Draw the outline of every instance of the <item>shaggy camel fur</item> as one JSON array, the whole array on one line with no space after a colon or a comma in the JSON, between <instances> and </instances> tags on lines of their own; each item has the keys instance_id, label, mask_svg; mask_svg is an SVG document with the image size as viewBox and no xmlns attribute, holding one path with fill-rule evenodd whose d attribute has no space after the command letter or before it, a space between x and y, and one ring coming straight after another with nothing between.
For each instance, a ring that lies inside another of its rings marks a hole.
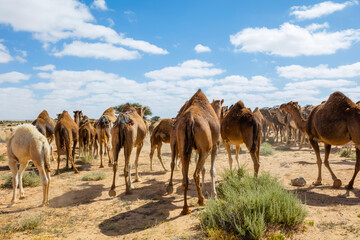
<instances>
[{"instance_id":1,"label":"shaggy camel fur","mask_svg":"<svg viewBox=\"0 0 360 240\"><path fill-rule=\"evenodd\" d=\"M51 157L54 162L55 159L53 153L52 143L54 139L54 131L56 123L54 119L50 117L47 111L45 110L43 110L39 115L32 123L47 139L49 143L50 147Z\"/></svg>"},{"instance_id":2,"label":"shaggy camel fur","mask_svg":"<svg viewBox=\"0 0 360 240\"><path fill-rule=\"evenodd\" d=\"M55 175L60 174L59 165L60 167L60 155L61 151L65 151L67 159L66 164L66 169L68 166L69 158L75 173L79 173L74 163L76 146L77 145L79 129L77 124L75 122L71 117L68 112L64 110L62 114L60 115L57 123L55 127L55 138L57 149L58 156L57 161L57 169ZM72 144L72 149L71 147Z\"/></svg>"},{"instance_id":3,"label":"shaggy camel fur","mask_svg":"<svg viewBox=\"0 0 360 240\"><path fill-rule=\"evenodd\" d=\"M83 116L83 114L81 110L76 110L78 111L73 111L74 115L74 119L75 123L79 126L77 127L80 127L80 122Z\"/></svg>"},{"instance_id":4,"label":"shaggy camel fur","mask_svg":"<svg viewBox=\"0 0 360 240\"><path fill-rule=\"evenodd\" d=\"M243 102L239 101L232 107L224 118L221 123L221 135L226 149L228 153L230 169L232 169L232 163L233 161L231 155L230 147L229 143L240 145L240 144L244 143L248 149L252 158L254 166L255 175L257 175L260 167L259 155L262 133L262 128L260 120L255 116L256 115L244 106Z\"/></svg>"},{"instance_id":5,"label":"shaggy camel fur","mask_svg":"<svg viewBox=\"0 0 360 240\"><path fill-rule=\"evenodd\" d=\"M333 187L336 188L340 187L342 183L341 180L336 177L331 168L328 160L331 148L331 145L343 145L352 140L356 147L356 161L354 174L346 188L352 189L353 187L354 180L360 168L360 107L354 103L342 93L338 92L335 92L330 95L327 101L313 108L306 121L301 115L298 107L296 103L290 102L286 104L282 104L281 108L291 114L299 129L308 135L311 144L315 152L317 158L318 172L318 178L314 185L321 185L322 183L321 169L322 163L319 147L317 141L321 141L324 142L325 150L325 156L324 163L331 175L333 180Z\"/></svg>"},{"instance_id":6,"label":"shaggy camel fur","mask_svg":"<svg viewBox=\"0 0 360 240\"><path fill-rule=\"evenodd\" d=\"M80 154L82 153L85 155L89 155L93 156L93 148L95 148L96 130L90 122L87 117L88 116L84 116L84 117L80 124L79 135L79 148Z\"/></svg>"},{"instance_id":7,"label":"shaggy camel fur","mask_svg":"<svg viewBox=\"0 0 360 240\"><path fill-rule=\"evenodd\" d=\"M150 139L151 143L150 160L150 168L151 172L153 170L152 165L152 161L155 149L157 149L157 155L164 170L167 171L164 165L161 157L161 153L162 143L170 143L170 132L175 119L162 119L159 123L154 129L151 135Z\"/></svg>"},{"instance_id":8,"label":"shaggy camel fur","mask_svg":"<svg viewBox=\"0 0 360 240\"><path fill-rule=\"evenodd\" d=\"M23 124L25 125L20 125L13 131L8 143L7 149L10 169L13 175L13 197L9 208L17 202L17 187L20 186L20 199L24 199L24 191L22 181L22 175L25 168L27 167L29 160L32 160L39 172L43 186L43 200L42 205L48 205L48 196L50 181L50 147L46 138L36 128L36 127L30 124ZM19 169L16 164L20 164Z\"/></svg>"},{"instance_id":9,"label":"shaggy camel fur","mask_svg":"<svg viewBox=\"0 0 360 240\"><path fill-rule=\"evenodd\" d=\"M111 128L113 127L113 123L114 121L115 123L116 119L115 113L113 107L109 107L111 108L106 109L102 115L99 119L95 124L94 127L95 127L99 145L100 145L100 168L104 168L103 161L103 143L107 150L109 161L108 166L111 167L112 163L110 154L111 132Z\"/></svg>"},{"instance_id":10,"label":"shaggy camel fur","mask_svg":"<svg viewBox=\"0 0 360 240\"><path fill-rule=\"evenodd\" d=\"M203 169L205 161L211 151L211 169L210 171L212 187L211 191L211 195L215 197L216 196L215 183L215 167L214 165L218 147L220 140L220 124L215 112L207 98L201 90L199 89L194 95L181 109L174 123L177 150L180 154L182 165L183 182L182 183L184 191L184 205L181 214L189 214L190 212L187 202L187 193L189 181L188 176L189 166L192 150L194 148L198 151L199 157L194 174L194 178L198 194L198 202L200 206L204 205L204 199L200 185L200 173ZM167 189L170 194L173 190L172 175ZM171 165L171 171L173 171L175 164L173 157ZM172 149L172 154L177 152L173 149Z\"/></svg>"},{"instance_id":11,"label":"shaggy camel fur","mask_svg":"<svg viewBox=\"0 0 360 240\"><path fill-rule=\"evenodd\" d=\"M126 194L131 194L132 184L131 177L131 173L130 158L132 150L135 146L137 148L135 162L135 182L141 181L138 174L138 165L139 155L143 145L144 139L146 135L146 127L142 117L137 113L135 108L128 104L124 106L124 107L120 113L111 131L113 152L114 161L113 168L114 175L113 176L113 182L109 194L112 197L116 195L115 186L115 182L118 165L118 156L121 148L124 148L125 163L124 170L124 174L126 186Z\"/></svg>"}]
</instances>

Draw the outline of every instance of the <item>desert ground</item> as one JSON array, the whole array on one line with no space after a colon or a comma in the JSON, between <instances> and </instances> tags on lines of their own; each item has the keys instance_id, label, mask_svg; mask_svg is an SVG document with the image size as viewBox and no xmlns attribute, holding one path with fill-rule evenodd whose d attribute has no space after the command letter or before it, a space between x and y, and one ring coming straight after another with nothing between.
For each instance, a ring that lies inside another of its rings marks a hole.
<instances>
[{"instance_id":1,"label":"desert ground","mask_svg":"<svg viewBox=\"0 0 360 240\"><path fill-rule=\"evenodd\" d=\"M123 170L124 162L123 151L120 152L119 165L119 173L117 177L116 197L112 198L108 195L112 180L112 167L99 168L99 159L94 159L91 163L82 164L78 160L77 164L80 174L76 174L72 171L65 171L65 158L63 154L60 166L62 170L60 175L52 176L49 195L50 201L49 205L45 207L39 207L42 201L42 186L31 188L25 188L25 199L20 200L12 209L7 207L12 197L12 189L6 188L0 188L0 238L7 239L163 239L207 239L206 235L201 230L197 213L204 208L197 205L197 195L192 176L194 168L194 162L192 162L189 176L191 180L188 196L192 214L185 216L180 215L183 203L183 193L181 185L182 176L180 171L175 171L174 178L174 194L166 194L166 188L171 172L164 172L155 154L154 159L154 171L150 172L149 161L150 143L147 135L141 154L139 170L141 178L141 182L134 183L135 188L132 195L124 195L125 189ZM300 151L296 145L288 146L273 143L275 154L271 156L261 156L260 173L267 172L276 177L283 183L285 189L297 193L309 214L302 225L295 231L286 234L286 239L360 239L360 176L356 179L353 190L349 191L344 188L352 176L354 169L354 160L338 155L341 148L333 149L330 158L330 163L337 177L341 179L343 184L340 189L333 189L331 177L327 169L323 166L323 185L314 187L311 183L316 180L317 174L316 158L313 150L306 146ZM3 230L8 226L13 224L30 215L43 217L44 221L39 229L25 232L7 232ZM3 140L0 144L0 153L5 159L0 160L0 185L4 182L4 176L10 173L7 163L6 140L10 133L8 126L0 129L0 136ZM221 174L223 170L229 168L227 155L224 148L220 147L216 162L216 182L221 181ZM253 174L253 165L247 150L241 145L240 163L245 164L249 172ZM82 177L92 172L102 172L106 174L106 178L99 181L81 181ZM304 177L308 183L303 187L295 187L290 185L290 180L297 177ZM170 165L170 147L166 143L163 147L163 159L168 169ZM207 170L205 180L204 192L210 191L209 158L206 164ZM52 175L56 168L56 161L51 163ZM130 158L134 167L135 150Z\"/></svg>"}]
</instances>

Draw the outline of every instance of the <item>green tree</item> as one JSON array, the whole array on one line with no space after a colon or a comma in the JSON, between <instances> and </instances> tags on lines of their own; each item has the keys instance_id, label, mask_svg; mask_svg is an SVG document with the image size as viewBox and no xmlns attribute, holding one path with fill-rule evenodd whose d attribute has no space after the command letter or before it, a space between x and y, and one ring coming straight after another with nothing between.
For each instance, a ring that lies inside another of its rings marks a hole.
<instances>
[{"instance_id":1,"label":"green tree","mask_svg":"<svg viewBox=\"0 0 360 240\"><path fill-rule=\"evenodd\" d=\"M128 104L129 104L134 107L146 107L145 114L144 112L144 117L149 116L153 115L152 114L151 109L147 106L143 106L139 103L127 103L125 104L121 104L113 107L114 109L116 114L120 113L125 105Z\"/></svg>"},{"instance_id":2,"label":"green tree","mask_svg":"<svg viewBox=\"0 0 360 240\"><path fill-rule=\"evenodd\" d=\"M160 120L160 116L155 116L150 119L155 122Z\"/></svg>"}]
</instances>

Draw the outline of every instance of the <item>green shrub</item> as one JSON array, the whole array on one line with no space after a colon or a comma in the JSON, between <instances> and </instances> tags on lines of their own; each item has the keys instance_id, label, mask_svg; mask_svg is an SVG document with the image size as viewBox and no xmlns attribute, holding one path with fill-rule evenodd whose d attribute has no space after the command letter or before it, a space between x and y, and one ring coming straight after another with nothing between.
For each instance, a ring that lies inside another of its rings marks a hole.
<instances>
[{"instance_id":1,"label":"green shrub","mask_svg":"<svg viewBox=\"0 0 360 240\"><path fill-rule=\"evenodd\" d=\"M249 239L260 239L264 234L264 232L272 226L278 225L287 228L292 228L303 222L307 213L299 199L293 194L284 190L279 182L268 174L263 174L257 177L253 177L248 174L243 166L240 169L232 171L226 170L223 176L223 181L217 186L218 200L211 199L206 206L204 211L200 212L200 219L203 230L207 232L211 229L221 229L240 238Z\"/></svg>"},{"instance_id":2,"label":"green shrub","mask_svg":"<svg viewBox=\"0 0 360 240\"><path fill-rule=\"evenodd\" d=\"M353 152L350 156L352 160L356 160L356 153Z\"/></svg>"},{"instance_id":3,"label":"green shrub","mask_svg":"<svg viewBox=\"0 0 360 240\"><path fill-rule=\"evenodd\" d=\"M3 227L2 230L3 233L10 232L17 232L30 231L39 229L39 227L43 221L44 219L42 215L40 214L36 215L32 215L28 214L24 216L23 216L15 223L9 224Z\"/></svg>"},{"instance_id":4,"label":"green shrub","mask_svg":"<svg viewBox=\"0 0 360 240\"><path fill-rule=\"evenodd\" d=\"M90 163L94 160L93 156L87 153L82 152L82 154L83 156L79 158L79 161L84 164L89 163Z\"/></svg>"},{"instance_id":5,"label":"green shrub","mask_svg":"<svg viewBox=\"0 0 360 240\"><path fill-rule=\"evenodd\" d=\"M87 174L82 177L82 181L97 181L102 180L106 178L106 174L101 172L95 172Z\"/></svg>"},{"instance_id":6,"label":"green shrub","mask_svg":"<svg viewBox=\"0 0 360 240\"><path fill-rule=\"evenodd\" d=\"M41 179L40 179L39 175L36 174L35 171L29 172L24 171L23 174L22 178L23 182L23 187L35 187L40 185L41 183ZM12 188L12 178L13 178L12 174L8 174L3 177L4 180L5 178L5 183L3 183L1 187L6 188Z\"/></svg>"},{"instance_id":7,"label":"green shrub","mask_svg":"<svg viewBox=\"0 0 360 240\"><path fill-rule=\"evenodd\" d=\"M0 161L5 161L6 160L5 157L6 156L0 155Z\"/></svg>"},{"instance_id":8,"label":"green shrub","mask_svg":"<svg viewBox=\"0 0 360 240\"><path fill-rule=\"evenodd\" d=\"M339 154L340 154L340 157L348 157L349 155L349 150L348 149L344 149L342 150L341 150Z\"/></svg>"},{"instance_id":9,"label":"green shrub","mask_svg":"<svg viewBox=\"0 0 360 240\"><path fill-rule=\"evenodd\" d=\"M260 148L260 155L263 156L269 156L274 154L275 152L275 150L273 149L271 144L267 142L266 142L262 144Z\"/></svg>"}]
</instances>

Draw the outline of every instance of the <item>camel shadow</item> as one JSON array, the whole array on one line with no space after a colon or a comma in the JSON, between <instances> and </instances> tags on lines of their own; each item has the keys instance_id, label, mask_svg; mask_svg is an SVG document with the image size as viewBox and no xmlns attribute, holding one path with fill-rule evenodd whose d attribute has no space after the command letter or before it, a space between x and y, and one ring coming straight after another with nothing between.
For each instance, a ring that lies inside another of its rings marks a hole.
<instances>
[{"instance_id":1,"label":"camel shadow","mask_svg":"<svg viewBox=\"0 0 360 240\"><path fill-rule=\"evenodd\" d=\"M344 205L351 206L360 204L360 193L358 189L354 190L348 190L344 188L336 189L339 191L339 195L335 196L331 196L311 191L313 189L331 189L333 190L332 186L312 186L305 188L300 188L296 190L289 190L297 195L300 200L301 200L303 204L310 206L327 207L331 205ZM355 198L349 198L350 194L350 191L354 193ZM347 192L343 193L344 189Z\"/></svg>"},{"instance_id":2,"label":"camel shadow","mask_svg":"<svg viewBox=\"0 0 360 240\"><path fill-rule=\"evenodd\" d=\"M0 166L0 171L9 171L10 170L9 166L5 165L6 166Z\"/></svg>"},{"instance_id":3,"label":"camel shadow","mask_svg":"<svg viewBox=\"0 0 360 240\"><path fill-rule=\"evenodd\" d=\"M314 165L317 163L315 162L311 162L300 160L302 161L300 161L293 162L301 165Z\"/></svg>"},{"instance_id":4,"label":"camel shadow","mask_svg":"<svg viewBox=\"0 0 360 240\"><path fill-rule=\"evenodd\" d=\"M49 207L54 208L60 208L78 205L82 205L87 204L94 202L96 198L101 196L103 191L104 191L104 185L102 184L97 184L92 185L88 183L85 183L80 186L86 187L84 189L76 190L67 192L60 196L50 199L49 203Z\"/></svg>"}]
</instances>

